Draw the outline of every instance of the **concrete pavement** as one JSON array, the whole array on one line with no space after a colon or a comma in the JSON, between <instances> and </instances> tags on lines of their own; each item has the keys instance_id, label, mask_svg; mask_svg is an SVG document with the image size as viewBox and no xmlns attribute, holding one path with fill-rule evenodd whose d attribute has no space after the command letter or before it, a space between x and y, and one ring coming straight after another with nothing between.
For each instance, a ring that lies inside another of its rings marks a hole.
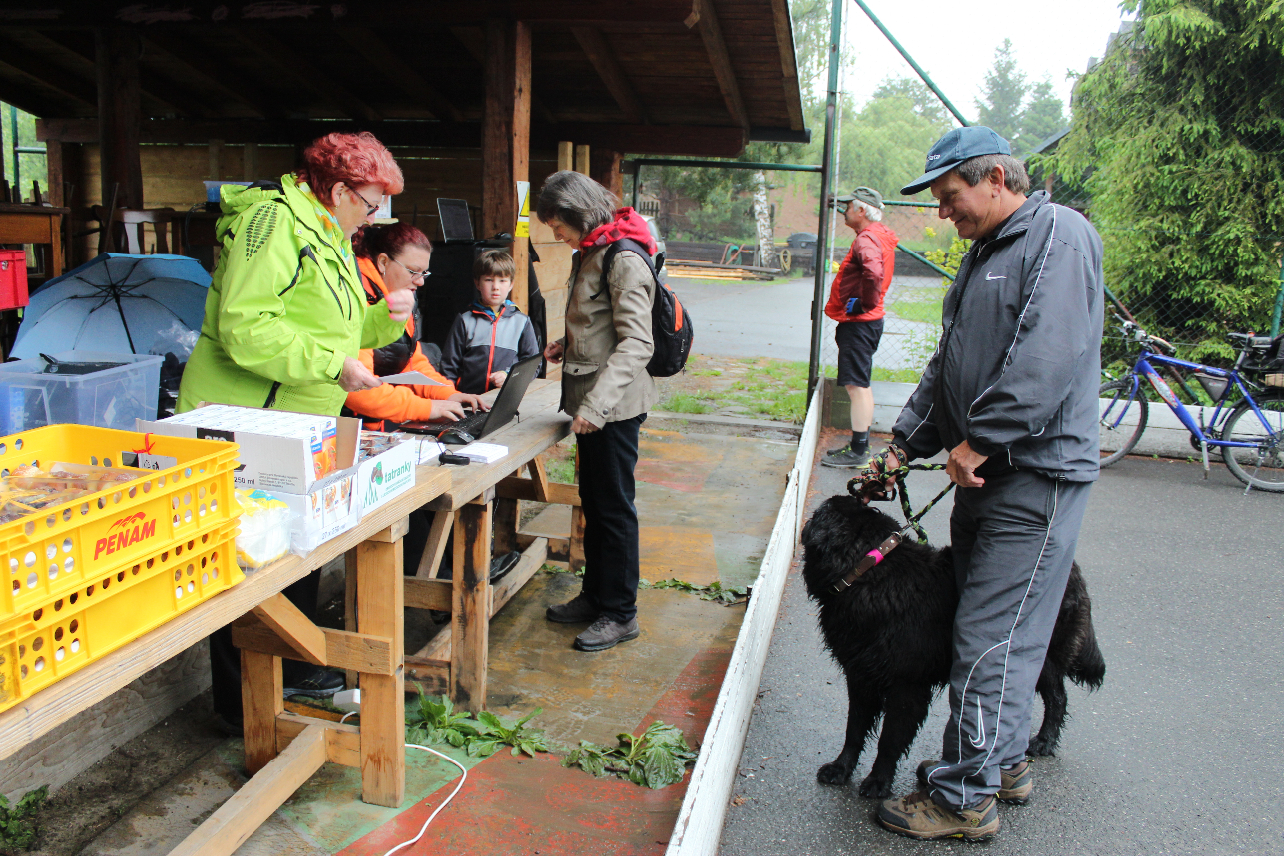
<instances>
[{"instance_id":1,"label":"concrete pavement","mask_svg":"<svg viewBox=\"0 0 1284 856\"><path fill-rule=\"evenodd\" d=\"M1037 760L1035 795L1026 807L1001 806L1002 829L986 853L1046 856L1097 854L1284 854L1279 818L1284 810L1280 760L1284 753L1280 711L1284 708L1284 588L1280 562L1284 495L1248 494L1221 465L1204 482L1198 464L1129 458L1104 473L1093 491L1077 554L1089 584L1097 633L1108 665L1104 689L1093 695L1074 687L1059 757ZM872 762L872 746L863 754L851 785L842 788L817 784L815 768L836 756L841 746L847 699L836 667L822 648L813 613L795 568L787 585L720 849L721 854L900 854L940 852L961 844L919 843L885 832L871 820L875 802L859 797L856 789ZM920 758L936 757L948 704L942 695L897 775L897 794L915 790L913 767ZM818 467L808 508L845 489L848 472ZM948 500L926 516L928 535L938 544L948 539ZM942 473L917 473L911 484L916 502L923 502L945 483ZM841 443L832 432L820 450Z\"/></svg>"}]
</instances>

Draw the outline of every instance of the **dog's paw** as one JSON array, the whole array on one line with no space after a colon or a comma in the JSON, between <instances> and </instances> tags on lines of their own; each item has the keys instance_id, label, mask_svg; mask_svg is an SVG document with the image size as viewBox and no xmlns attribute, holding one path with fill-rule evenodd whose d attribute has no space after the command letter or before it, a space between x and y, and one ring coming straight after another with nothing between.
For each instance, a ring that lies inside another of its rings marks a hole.
<instances>
[{"instance_id":1,"label":"dog's paw","mask_svg":"<svg viewBox=\"0 0 1284 856\"><path fill-rule=\"evenodd\" d=\"M892 780L877 778L872 774L865 778L862 782L859 790L860 796L868 798L876 798L885 799L891 797L892 793Z\"/></svg>"},{"instance_id":2,"label":"dog's paw","mask_svg":"<svg viewBox=\"0 0 1284 856\"><path fill-rule=\"evenodd\" d=\"M822 784L839 785L845 785L851 777L851 768L837 762L832 762L822 765L817 771L817 781Z\"/></svg>"},{"instance_id":3,"label":"dog's paw","mask_svg":"<svg viewBox=\"0 0 1284 856\"><path fill-rule=\"evenodd\" d=\"M1039 736L1031 739L1028 748L1028 755L1039 757L1048 756L1055 756L1058 743L1057 739L1050 739Z\"/></svg>"}]
</instances>

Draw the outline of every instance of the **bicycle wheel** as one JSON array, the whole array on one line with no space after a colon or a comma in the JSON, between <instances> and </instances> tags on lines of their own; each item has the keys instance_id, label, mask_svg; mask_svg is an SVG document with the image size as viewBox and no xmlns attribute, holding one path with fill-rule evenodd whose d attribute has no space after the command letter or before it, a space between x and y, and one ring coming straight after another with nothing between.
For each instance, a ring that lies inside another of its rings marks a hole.
<instances>
[{"instance_id":1,"label":"bicycle wheel","mask_svg":"<svg viewBox=\"0 0 1284 856\"><path fill-rule=\"evenodd\" d=\"M1101 402L1100 437L1100 466L1104 468L1120 460L1135 447L1146 427L1148 419L1148 403L1142 389L1138 387L1136 396L1131 398L1133 386L1131 378L1125 378L1101 384L1099 391Z\"/></svg>"},{"instance_id":2,"label":"bicycle wheel","mask_svg":"<svg viewBox=\"0 0 1284 856\"><path fill-rule=\"evenodd\" d=\"M1222 435L1223 440L1255 443L1255 447L1222 447L1223 458L1230 472L1243 483L1257 489L1274 492L1284 492L1284 395L1274 393L1257 401L1257 405L1266 423L1253 410L1249 401L1243 401L1227 418Z\"/></svg>"}]
</instances>

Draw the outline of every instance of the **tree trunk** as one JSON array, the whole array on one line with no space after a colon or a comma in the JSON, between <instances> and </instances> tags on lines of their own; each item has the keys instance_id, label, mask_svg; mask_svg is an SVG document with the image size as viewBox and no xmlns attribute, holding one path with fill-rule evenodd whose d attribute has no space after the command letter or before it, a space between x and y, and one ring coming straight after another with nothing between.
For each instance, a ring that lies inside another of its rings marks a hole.
<instances>
[{"instance_id":1,"label":"tree trunk","mask_svg":"<svg viewBox=\"0 0 1284 856\"><path fill-rule=\"evenodd\" d=\"M754 175L754 184L753 205L756 223L759 248L756 264L761 267L773 268L777 267L777 256L774 246L765 175L763 171L756 171Z\"/></svg>"}]
</instances>

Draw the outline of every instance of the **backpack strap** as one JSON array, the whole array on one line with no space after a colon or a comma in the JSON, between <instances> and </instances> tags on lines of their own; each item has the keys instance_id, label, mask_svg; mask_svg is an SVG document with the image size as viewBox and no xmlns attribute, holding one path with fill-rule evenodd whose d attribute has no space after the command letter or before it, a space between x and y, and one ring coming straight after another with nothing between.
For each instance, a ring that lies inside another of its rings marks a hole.
<instances>
[{"instance_id":1,"label":"backpack strap","mask_svg":"<svg viewBox=\"0 0 1284 856\"><path fill-rule=\"evenodd\" d=\"M610 244L606 249L602 264L602 272L600 280L600 290L590 298L595 300L608 290L609 286L608 280L610 269L616 255L623 251L636 253L644 260L657 286L659 285L658 276L651 258L645 247L635 240L627 238L623 238Z\"/></svg>"}]
</instances>

